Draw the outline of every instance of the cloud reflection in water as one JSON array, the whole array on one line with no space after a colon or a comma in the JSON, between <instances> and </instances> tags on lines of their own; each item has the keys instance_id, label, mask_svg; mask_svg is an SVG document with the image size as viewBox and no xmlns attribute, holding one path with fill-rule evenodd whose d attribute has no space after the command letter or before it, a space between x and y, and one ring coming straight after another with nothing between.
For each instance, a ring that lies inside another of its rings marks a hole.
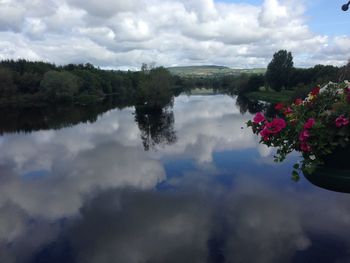
<instances>
[{"instance_id":1,"label":"cloud reflection in water","mask_svg":"<svg viewBox=\"0 0 350 263\"><path fill-rule=\"evenodd\" d=\"M250 131L241 128L251 116L240 114L233 98L220 96L181 96L176 99L173 112L175 120L173 126L178 141L170 145L159 145L145 153L139 132L132 109L109 111L92 124L80 124L66 129L34 132L29 134L9 134L1 137L1 147L6 150L0 151L0 262L42 262L44 258L50 262L277 262L301 262L308 257L317 258L327 246L331 253L322 259L343 260L350 259L346 248L350 246L349 230L350 208L348 196L310 188L303 182L296 184L289 182L289 172L282 166L275 166L265 160L271 160L271 151L257 147L257 139ZM177 162L182 159L195 164L176 171L181 176L170 176L165 163ZM160 191L157 187L160 183L170 187ZM332 237L333 243L325 242L325 237Z\"/></svg>"}]
</instances>

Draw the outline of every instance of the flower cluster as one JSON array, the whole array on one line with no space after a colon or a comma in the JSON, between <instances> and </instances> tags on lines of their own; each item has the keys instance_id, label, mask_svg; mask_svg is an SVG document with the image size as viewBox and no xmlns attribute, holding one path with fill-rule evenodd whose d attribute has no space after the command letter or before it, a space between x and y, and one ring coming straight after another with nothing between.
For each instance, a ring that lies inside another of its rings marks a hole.
<instances>
[{"instance_id":1,"label":"flower cluster","mask_svg":"<svg viewBox=\"0 0 350 263\"><path fill-rule=\"evenodd\" d=\"M329 154L339 147L344 147L349 144L350 134L350 87L348 83L341 83L339 84L331 83L322 88L316 86L308 95L305 99L297 98L294 103L286 104L279 103L275 105L275 116L267 118L262 111L257 113L252 121L248 121L247 125L252 128L253 132L261 136L261 143L277 148L276 161L283 161L289 153L296 151L301 153L303 157L301 165L294 166L303 169L309 168L315 164L322 164L324 156Z\"/></svg>"}]
</instances>

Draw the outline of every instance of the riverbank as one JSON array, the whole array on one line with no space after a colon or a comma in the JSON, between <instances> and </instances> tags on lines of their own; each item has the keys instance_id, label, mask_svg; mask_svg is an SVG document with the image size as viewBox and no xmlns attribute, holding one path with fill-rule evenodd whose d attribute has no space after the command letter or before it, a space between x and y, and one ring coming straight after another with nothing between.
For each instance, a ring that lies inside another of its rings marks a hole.
<instances>
[{"instance_id":1,"label":"riverbank","mask_svg":"<svg viewBox=\"0 0 350 263\"><path fill-rule=\"evenodd\" d=\"M244 95L251 100L260 100L273 103L281 102L285 102L290 100L292 98L294 91L288 90L284 90L279 92L273 91L261 91L251 92Z\"/></svg>"}]
</instances>

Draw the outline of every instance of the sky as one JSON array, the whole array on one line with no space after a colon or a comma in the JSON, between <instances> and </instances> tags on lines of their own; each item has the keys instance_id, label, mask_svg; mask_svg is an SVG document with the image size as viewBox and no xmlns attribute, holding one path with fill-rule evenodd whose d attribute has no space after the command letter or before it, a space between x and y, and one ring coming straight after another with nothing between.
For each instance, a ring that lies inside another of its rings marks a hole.
<instances>
[{"instance_id":1,"label":"sky","mask_svg":"<svg viewBox=\"0 0 350 263\"><path fill-rule=\"evenodd\" d=\"M281 49L285 49L293 53L295 67L308 67L318 64L344 65L350 57L350 11L346 12L341 11L341 7L346 1L340 0L163 0L0 0L0 59L17 59L22 58L30 60L51 62L59 65L71 63L91 63L102 68L135 70L140 68L142 63L155 63L159 66L220 65L236 68L266 67L275 52Z\"/></svg>"}]
</instances>

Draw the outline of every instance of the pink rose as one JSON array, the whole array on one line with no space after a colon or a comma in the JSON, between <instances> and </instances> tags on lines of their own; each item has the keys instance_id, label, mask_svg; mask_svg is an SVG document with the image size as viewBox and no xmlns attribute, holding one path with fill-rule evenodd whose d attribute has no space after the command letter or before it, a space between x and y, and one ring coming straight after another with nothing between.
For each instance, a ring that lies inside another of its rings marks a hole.
<instances>
[{"instance_id":1,"label":"pink rose","mask_svg":"<svg viewBox=\"0 0 350 263\"><path fill-rule=\"evenodd\" d=\"M311 146L308 144L304 142L302 144L301 142L300 149L304 152L310 152L311 150Z\"/></svg>"},{"instance_id":2,"label":"pink rose","mask_svg":"<svg viewBox=\"0 0 350 263\"><path fill-rule=\"evenodd\" d=\"M286 115L290 115L289 114L293 113L293 110L289 107L288 107L284 110L284 114Z\"/></svg>"},{"instance_id":3,"label":"pink rose","mask_svg":"<svg viewBox=\"0 0 350 263\"><path fill-rule=\"evenodd\" d=\"M309 132L308 130L304 130L300 133L299 138L299 140L302 142L308 141L307 140L310 136Z\"/></svg>"},{"instance_id":4,"label":"pink rose","mask_svg":"<svg viewBox=\"0 0 350 263\"><path fill-rule=\"evenodd\" d=\"M300 98L297 98L294 103L296 105L301 105L303 102L304 101Z\"/></svg>"},{"instance_id":5,"label":"pink rose","mask_svg":"<svg viewBox=\"0 0 350 263\"><path fill-rule=\"evenodd\" d=\"M313 118L309 118L308 120L304 125L304 129L310 129L314 126L315 122L315 119Z\"/></svg>"},{"instance_id":6,"label":"pink rose","mask_svg":"<svg viewBox=\"0 0 350 263\"><path fill-rule=\"evenodd\" d=\"M260 132L260 134L262 137L264 141L268 141L269 139L270 133L266 127Z\"/></svg>"},{"instance_id":7,"label":"pink rose","mask_svg":"<svg viewBox=\"0 0 350 263\"><path fill-rule=\"evenodd\" d=\"M274 134L278 133L283 129L286 127L286 123L284 119L280 118L274 118L270 123L266 123L265 127L269 132L270 134Z\"/></svg>"},{"instance_id":8,"label":"pink rose","mask_svg":"<svg viewBox=\"0 0 350 263\"><path fill-rule=\"evenodd\" d=\"M284 107L285 106L281 103L277 103L275 106L275 110L278 110L279 111L283 109Z\"/></svg>"},{"instance_id":9,"label":"pink rose","mask_svg":"<svg viewBox=\"0 0 350 263\"><path fill-rule=\"evenodd\" d=\"M336 117L335 123L337 127L347 126L349 123L349 122L348 118L345 118L344 115L340 115L337 119Z\"/></svg>"},{"instance_id":10,"label":"pink rose","mask_svg":"<svg viewBox=\"0 0 350 263\"><path fill-rule=\"evenodd\" d=\"M311 92L311 95L316 96L318 95L320 91L320 87L316 86Z\"/></svg>"},{"instance_id":11,"label":"pink rose","mask_svg":"<svg viewBox=\"0 0 350 263\"><path fill-rule=\"evenodd\" d=\"M263 114L259 112L255 115L255 116L253 120L253 122L257 124L262 122L265 121L265 118Z\"/></svg>"}]
</instances>

